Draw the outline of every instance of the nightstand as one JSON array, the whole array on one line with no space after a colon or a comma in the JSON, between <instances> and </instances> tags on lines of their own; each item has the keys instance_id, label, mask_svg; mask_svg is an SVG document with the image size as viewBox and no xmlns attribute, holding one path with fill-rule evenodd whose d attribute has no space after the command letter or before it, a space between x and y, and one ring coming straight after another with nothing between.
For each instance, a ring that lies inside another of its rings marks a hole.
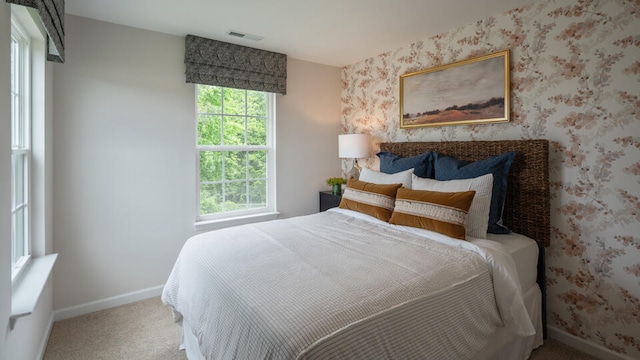
<instances>
[{"instance_id":1,"label":"nightstand","mask_svg":"<svg viewBox=\"0 0 640 360\"><path fill-rule=\"evenodd\" d=\"M321 191L320 193L319 191L320 203L320 210L321 212L334 207L338 207L343 196L339 195L335 195L330 191Z\"/></svg>"}]
</instances>

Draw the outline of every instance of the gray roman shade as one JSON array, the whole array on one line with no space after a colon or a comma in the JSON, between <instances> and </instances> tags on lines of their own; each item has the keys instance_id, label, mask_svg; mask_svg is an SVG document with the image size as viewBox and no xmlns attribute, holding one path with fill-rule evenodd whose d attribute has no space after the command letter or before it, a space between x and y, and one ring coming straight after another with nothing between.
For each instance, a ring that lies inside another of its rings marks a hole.
<instances>
[{"instance_id":1,"label":"gray roman shade","mask_svg":"<svg viewBox=\"0 0 640 360\"><path fill-rule=\"evenodd\" d=\"M25 6L36 10L41 20L42 24L48 35L47 48L47 60L62 63L64 63L64 16L65 0L5 0L8 3Z\"/></svg>"},{"instance_id":2,"label":"gray roman shade","mask_svg":"<svg viewBox=\"0 0 640 360\"><path fill-rule=\"evenodd\" d=\"M287 56L283 54L252 48L191 35L186 35L185 45L186 82L268 92L286 94Z\"/></svg>"}]
</instances>

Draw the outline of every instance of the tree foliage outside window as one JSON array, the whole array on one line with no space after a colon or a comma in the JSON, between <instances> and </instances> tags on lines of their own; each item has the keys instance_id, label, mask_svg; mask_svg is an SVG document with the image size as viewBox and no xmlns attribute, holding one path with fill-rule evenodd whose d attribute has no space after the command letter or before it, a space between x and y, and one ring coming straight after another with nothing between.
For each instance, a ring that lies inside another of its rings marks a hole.
<instances>
[{"instance_id":1,"label":"tree foliage outside window","mask_svg":"<svg viewBox=\"0 0 640 360\"><path fill-rule=\"evenodd\" d=\"M272 145L270 138L273 119L272 102L273 94L263 92L204 85L197 85L197 140L199 175L199 216L205 218L209 215L222 214L230 212L250 212L268 208L270 203L269 192L271 181L269 168Z\"/></svg>"}]
</instances>

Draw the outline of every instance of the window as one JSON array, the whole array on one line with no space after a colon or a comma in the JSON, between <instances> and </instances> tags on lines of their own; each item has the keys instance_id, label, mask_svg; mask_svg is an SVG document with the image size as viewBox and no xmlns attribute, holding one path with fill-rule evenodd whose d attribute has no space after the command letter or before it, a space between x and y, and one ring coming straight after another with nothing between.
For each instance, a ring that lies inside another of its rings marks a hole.
<instances>
[{"instance_id":1,"label":"window","mask_svg":"<svg viewBox=\"0 0 640 360\"><path fill-rule=\"evenodd\" d=\"M263 92L204 85L196 85L197 107L198 220L211 220L271 212L275 211L274 191L275 187L274 175L274 94Z\"/></svg>"},{"instance_id":2,"label":"window","mask_svg":"<svg viewBox=\"0 0 640 360\"><path fill-rule=\"evenodd\" d=\"M11 220L12 227L11 231L12 249L12 280L14 280L30 259L31 250L30 235L30 209L29 205L30 185L30 165L31 159L30 140L30 91L29 87L30 63L30 48L29 37L20 24L12 16L11 51L11 126L12 136L11 159L12 168L11 201Z\"/></svg>"}]
</instances>

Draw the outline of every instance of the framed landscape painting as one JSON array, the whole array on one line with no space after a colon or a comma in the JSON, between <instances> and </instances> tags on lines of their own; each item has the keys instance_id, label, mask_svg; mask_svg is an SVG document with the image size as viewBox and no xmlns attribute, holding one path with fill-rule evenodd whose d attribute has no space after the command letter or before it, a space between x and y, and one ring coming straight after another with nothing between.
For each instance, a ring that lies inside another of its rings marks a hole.
<instances>
[{"instance_id":1,"label":"framed landscape painting","mask_svg":"<svg viewBox=\"0 0 640 360\"><path fill-rule=\"evenodd\" d=\"M431 126L464 125L481 123L508 122L510 109L509 49L499 52L416 72L400 75L400 122L401 128L407 128Z\"/></svg>"}]
</instances>

